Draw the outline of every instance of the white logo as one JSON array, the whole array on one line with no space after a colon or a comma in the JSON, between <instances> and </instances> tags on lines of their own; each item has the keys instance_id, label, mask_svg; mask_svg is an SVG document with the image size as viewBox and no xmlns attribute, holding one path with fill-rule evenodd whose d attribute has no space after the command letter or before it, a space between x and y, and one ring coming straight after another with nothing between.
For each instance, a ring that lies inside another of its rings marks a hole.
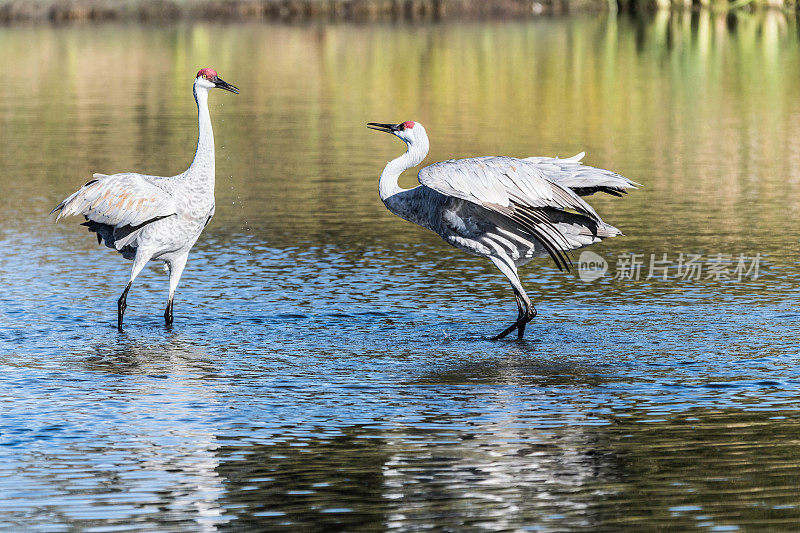
<instances>
[{"instance_id":1,"label":"white logo","mask_svg":"<svg viewBox=\"0 0 800 533\"><path fill-rule=\"evenodd\" d=\"M596 253L589 251L583 251L579 257L578 272L579 278L583 281L588 282L596 280L603 276L609 267L605 259Z\"/></svg>"}]
</instances>

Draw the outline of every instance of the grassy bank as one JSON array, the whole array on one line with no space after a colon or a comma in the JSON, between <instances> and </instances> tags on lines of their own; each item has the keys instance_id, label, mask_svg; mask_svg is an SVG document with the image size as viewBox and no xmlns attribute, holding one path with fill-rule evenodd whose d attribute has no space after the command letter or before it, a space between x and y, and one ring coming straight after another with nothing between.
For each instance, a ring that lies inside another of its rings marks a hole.
<instances>
[{"instance_id":1,"label":"grassy bank","mask_svg":"<svg viewBox=\"0 0 800 533\"><path fill-rule=\"evenodd\" d=\"M56 22L67 21L125 19L153 20L197 19L256 20L402 20L458 18L516 17L579 11L606 9L608 0L0 0L0 21L49 20Z\"/></svg>"},{"instance_id":2,"label":"grassy bank","mask_svg":"<svg viewBox=\"0 0 800 533\"><path fill-rule=\"evenodd\" d=\"M294 21L317 20L348 20L359 21L382 20L416 20L508 18L528 17L545 14L610 10L634 12L666 8L710 8L717 11L743 8L748 9L765 7L797 10L799 0L0 0L0 24L21 21L50 21L54 22L120 20L165 21L183 19L210 20L279 20Z\"/></svg>"}]
</instances>

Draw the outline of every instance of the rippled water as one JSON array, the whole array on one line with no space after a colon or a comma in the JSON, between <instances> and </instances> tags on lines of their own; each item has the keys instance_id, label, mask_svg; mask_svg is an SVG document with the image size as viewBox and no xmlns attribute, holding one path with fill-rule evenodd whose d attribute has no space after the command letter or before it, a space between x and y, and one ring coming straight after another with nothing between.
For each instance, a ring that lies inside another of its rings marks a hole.
<instances>
[{"instance_id":1,"label":"rippled water","mask_svg":"<svg viewBox=\"0 0 800 533\"><path fill-rule=\"evenodd\" d=\"M795 529L800 513L798 493L800 394L797 341L799 282L800 122L797 25L777 14L718 19L705 14L639 20L592 18L546 19L528 22L377 26L286 26L250 25L23 27L0 31L0 71L7 73L0 96L0 405L0 529L31 530L425 530ZM366 121L423 121L433 142L428 161L487 154L568 156L586 149L588 163L615 169L645 185L625 199L591 198L600 214L628 235L591 248L609 263L606 276L589 283L540 261L523 268L523 280L540 313L522 341L486 342L516 315L507 281L486 261L468 257L386 212L376 194L382 164L402 151L401 143L364 128ZM176 298L174 329L162 327L168 280L158 265L145 270L130 293L125 333L115 332L115 303L128 277L129 264L100 246L72 219L56 225L45 214L93 173L135 170L166 175L181 172L193 154L197 123L189 85L201 66L213 66L243 94L211 94L218 154L217 215L196 245ZM740 256L760 268L736 281L708 276L716 254L730 256L730 277ZM680 279L679 254L700 254L701 279ZM651 261L667 253L667 280L648 277ZM631 254L642 254L640 279L625 279Z\"/></svg>"}]
</instances>

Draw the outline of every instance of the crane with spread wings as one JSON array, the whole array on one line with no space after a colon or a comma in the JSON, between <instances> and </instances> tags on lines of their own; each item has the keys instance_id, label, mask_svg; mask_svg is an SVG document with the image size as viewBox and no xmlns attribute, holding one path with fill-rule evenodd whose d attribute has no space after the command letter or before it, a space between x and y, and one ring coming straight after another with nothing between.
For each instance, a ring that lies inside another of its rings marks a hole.
<instances>
[{"instance_id":1,"label":"crane with spread wings","mask_svg":"<svg viewBox=\"0 0 800 533\"><path fill-rule=\"evenodd\" d=\"M582 153L567 159L543 157L519 158L495 156L443 161L422 168L418 175L420 185L407 190L399 187L398 178L402 172L420 164L428 154L429 143L425 128L418 122L407 121L399 124L369 123L368 128L393 134L406 143L407 152L387 164L380 177L379 194L386 207L397 216L436 232L448 243L468 253L489 258L509 280L513 289L518 310L517 320L492 339L500 339L517 330L519 339L523 337L526 325L536 316L536 310L522 287L517 268L537 257L550 256L560 270L570 270L569 252L621 234L618 229L603 222L593 208L581 198L601 191L619 197L638 184L616 173L581 164Z\"/></svg>"}]
</instances>

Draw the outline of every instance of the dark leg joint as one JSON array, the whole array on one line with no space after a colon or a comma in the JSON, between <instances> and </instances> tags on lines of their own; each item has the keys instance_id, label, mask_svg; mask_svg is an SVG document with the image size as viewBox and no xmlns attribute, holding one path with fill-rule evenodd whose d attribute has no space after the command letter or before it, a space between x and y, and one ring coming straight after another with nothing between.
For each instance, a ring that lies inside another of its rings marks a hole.
<instances>
[{"instance_id":1,"label":"dark leg joint","mask_svg":"<svg viewBox=\"0 0 800 533\"><path fill-rule=\"evenodd\" d=\"M524 335L525 328L528 322L529 322L537 315L537 311L533 305L530 305L530 308L526 310L525 314L518 320L519 325L518 330L518 339L522 339Z\"/></svg>"}]
</instances>

